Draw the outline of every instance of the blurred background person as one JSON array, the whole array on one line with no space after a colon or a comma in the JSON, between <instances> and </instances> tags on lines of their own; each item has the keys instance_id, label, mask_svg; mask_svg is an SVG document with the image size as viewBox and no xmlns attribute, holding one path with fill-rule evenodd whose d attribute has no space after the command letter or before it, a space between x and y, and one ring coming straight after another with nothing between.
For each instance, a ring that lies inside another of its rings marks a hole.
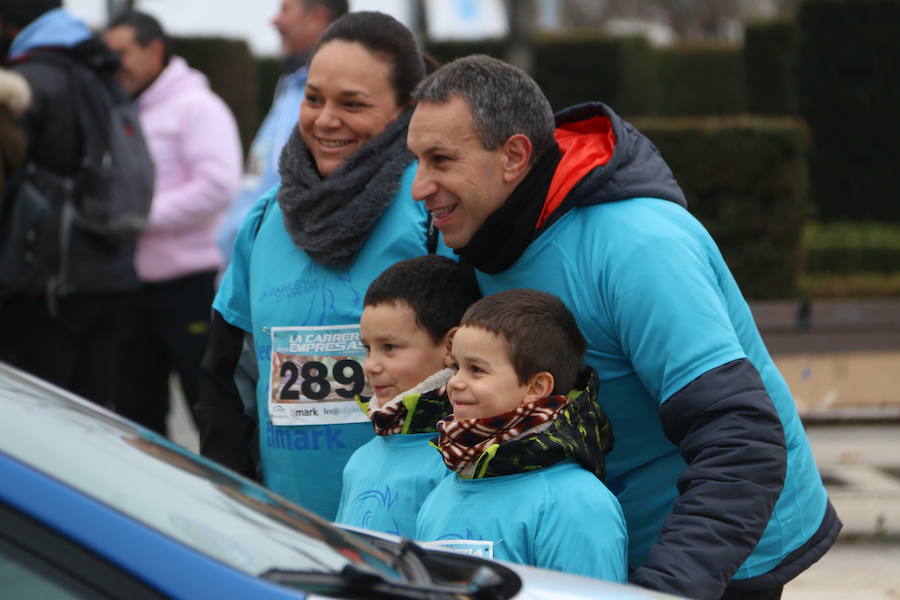
<instances>
[{"instance_id":1,"label":"blurred background person","mask_svg":"<svg viewBox=\"0 0 900 600\"><path fill-rule=\"evenodd\" d=\"M183 58L173 55L169 39L154 16L131 10L112 20L103 38L119 56L122 63L118 78L126 92L135 97L145 137L156 167L155 189L148 227L137 240L136 265L142 288L130 306L118 358L116 410L122 415L165 435L169 400L169 378L172 371L177 373L189 407L196 403L199 368L208 337L209 311L222 258L215 241L216 229L239 186L241 167L241 146L236 122L227 105L210 90L205 76L188 66Z\"/></svg>"},{"instance_id":2,"label":"blurred background person","mask_svg":"<svg viewBox=\"0 0 900 600\"><path fill-rule=\"evenodd\" d=\"M20 119L27 143L25 166L5 181L0 280L0 359L101 405L111 406L114 398L114 359L123 311L132 293L140 287L133 260L137 228L123 237L106 237L86 228L88 218L78 207L88 194L77 183L86 178L105 194L104 184L117 178L114 170L122 167L121 156L111 157L103 180L96 179L98 169L86 163L87 152L98 148L86 142L112 130L109 114L86 116L81 109L97 98L116 109L127 100L113 77L119 63L115 55L84 24L62 8L60 0L3 0L0 4L0 55L8 57L10 68L25 77L32 92L32 101ZM121 169L120 176L134 180L133 175L140 174L142 208L149 204L152 167L136 121L127 124L131 140L142 152L127 156L138 160ZM122 203L107 194L102 196L101 212L121 208ZM37 215L39 205L48 208Z\"/></svg>"},{"instance_id":3,"label":"blurred background person","mask_svg":"<svg viewBox=\"0 0 900 600\"><path fill-rule=\"evenodd\" d=\"M426 73L425 62L410 31L391 16L375 12L353 12L334 22L325 32L311 59L300 121L280 158L281 185L265 194L251 209L236 238L233 258L215 298L210 344L203 361L200 404L196 408L202 454L252 478L258 473L250 450L257 420L261 479L267 487L328 519L334 519L341 490L342 469L352 453L375 435L370 422L352 398L364 390L363 367L366 353L358 337L363 295L374 278L397 261L429 253L428 214L410 195L416 165L405 143L411 110L411 91ZM247 400L256 407L248 416L234 377L245 336L251 336L259 379Z\"/></svg>"},{"instance_id":4,"label":"blurred background person","mask_svg":"<svg viewBox=\"0 0 900 600\"><path fill-rule=\"evenodd\" d=\"M241 189L220 228L218 242L226 262L230 261L234 239L241 222L254 202L279 181L278 160L282 150L297 122L307 78L309 53L330 23L348 12L348 0L281 0L280 12L271 20L280 36L285 72L278 81L270 110L262 123L250 148Z\"/></svg>"}]
</instances>

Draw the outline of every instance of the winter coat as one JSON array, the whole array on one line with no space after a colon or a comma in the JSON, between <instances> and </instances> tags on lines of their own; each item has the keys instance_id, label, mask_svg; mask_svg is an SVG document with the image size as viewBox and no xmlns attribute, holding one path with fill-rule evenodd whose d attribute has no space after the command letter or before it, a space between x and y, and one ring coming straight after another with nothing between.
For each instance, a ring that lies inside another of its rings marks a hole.
<instances>
[{"instance_id":1,"label":"winter coat","mask_svg":"<svg viewBox=\"0 0 900 600\"><path fill-rule=\"evenodd\" d=\"M205 76L188 66L182 58L175 56L155 80L137 99L142 129L155 164L155 189L148 226L138 241L136 263L139 276L144 281L163 281L198 272L217 270L221 265L221 255L215 243L216 230L221 217L230 204L239 184L241 165L240 140L235 120L226 104L210 90Z\"/></svg>"},{"instance_id":2,"label":"winter coat","mask_svg":"<svg viewBox=\"0 0 900 600\"><path fill-rule=\"evenodd\" d=\"M61 8L46 13L22 29L12 44L10 52L10 68L25 77L32 91L32 102L20 119L27 141L26 162L31 162L65 177L75 176L81 164L83 143L66 69L55 62L37 60L39 53L67 52L100 67L111 77L119 65L118 59L101 40L93 37L85 24ZM134 264L135 245L133 241L114 243L74 226L68 254L68 278L78 293L99 293L132 291L138 289L139 283ZM28 292L41 295L44 291L42 283L39 288ZM55 272L56 265L45 265L46 269Z\"/></svg>"},{"instance_id":3,"label":"winter coat","mask_svg":"<svg viewBox=\"0 0 900 600\"><path fill-rule=\"evenodd\" d=\"M789 390L758 334L751 312L713 239L684 206L684 196L653 143L600 102L570 108L557 116L557 136L563 155L547 193L543 214L532 239L511 266L495 274L476 273L484 295L517 287L534 287L558 295L572 311L588 343L587 362L600 374L599 402L616 429L616 447L607 459L608 485L618 497L628 523L632 577L639 584L688 597L718 598L725 586L761 589L778 587L814 562L832 543L841 525L830 505Z\"/></svg>"}]
</instances>

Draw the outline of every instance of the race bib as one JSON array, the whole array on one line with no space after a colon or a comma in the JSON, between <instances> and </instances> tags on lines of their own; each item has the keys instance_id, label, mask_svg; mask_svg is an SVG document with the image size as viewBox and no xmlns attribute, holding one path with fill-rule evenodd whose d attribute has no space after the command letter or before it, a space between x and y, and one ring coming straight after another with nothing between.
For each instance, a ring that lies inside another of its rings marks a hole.
<instances>
[{"instance_id":1,"label":"race bib","mask_svg":"<svg viewBox=\"0 0 900 600\"><path fill-rule=\"evenodd\" d=\"M341 424L370 421L354 400L355 395L372 395L365 380L362 364L365 358L365 350L359 341L359 325L313 327L273 327L271 331L272 347L268 400L269 415L272 423L277 426Z\"/></svg>"},{"instance_id":2,"label":"race bib","mask_svg":"<svg viewBox=\"0 0 900 600\"><path fill-rule=\"evenodd\" d=\"M483 558L493 558L493 552L494 542L485 540L448 539L450 540L440 540L425 542L416 542L421 546L450 551L471 555Z\"/></svg>"}]
</instances>

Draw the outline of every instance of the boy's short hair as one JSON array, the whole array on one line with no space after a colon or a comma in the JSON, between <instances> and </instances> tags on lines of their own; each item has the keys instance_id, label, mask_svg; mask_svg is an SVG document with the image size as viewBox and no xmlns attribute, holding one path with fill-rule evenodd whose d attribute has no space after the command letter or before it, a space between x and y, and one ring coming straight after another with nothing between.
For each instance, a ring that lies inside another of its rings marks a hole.
<instances>
[{"instance_id":1,"label":"boy's short hair","mask_svg":"<svg viewBox=\"0 0 900 600\"><path fill-rule=\"evenodd\" d=\"M460 326L480 328L499 336L505 344L510 360L521 384L525 384L531 376L543 371L551 373L555 379L553 394L567 394L575 384L586 348L586 342L572 314L560 299L552 294L530 289L513 289L489 295L472 305L462 318Z\"/></svg>"},{"instance_id":2,"label":"boy's short hair","mask_svg":"<svg viewBox=\"0 0 900 600\"><path fill-rule=\"evenodd\" d=\"M426 255L397 262L384 271L370 284L364 299L364 306L375 306L388 303L405 302L412 310L419 325L427 331L436 344L440 343L448 331L457 325L469 306L480 298L480 292L472 269L446 257L435 255Z\"/></svg>"}]
</instances>

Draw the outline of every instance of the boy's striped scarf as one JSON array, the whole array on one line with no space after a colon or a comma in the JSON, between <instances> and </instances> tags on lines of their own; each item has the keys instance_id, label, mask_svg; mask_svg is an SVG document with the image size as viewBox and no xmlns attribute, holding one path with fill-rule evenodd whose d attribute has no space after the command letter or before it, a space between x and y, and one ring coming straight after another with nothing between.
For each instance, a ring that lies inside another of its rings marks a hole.
<instances>
[{"instance_id":1,"label":"boy's striped scarf","mask_svg":"<svg viewBox=\"0 0 900 600\"><path fill-rule=\"evenodd\" d=\"M451 415L440 421L437 426L439 434L438 447L448 468L467 478L473 477L476 463L483 453L491 446L538 432L548 427L569 403L569 399L559 394L538 399L496 416L476 419L456 420Z\"/></svg>"}]
</instances>

